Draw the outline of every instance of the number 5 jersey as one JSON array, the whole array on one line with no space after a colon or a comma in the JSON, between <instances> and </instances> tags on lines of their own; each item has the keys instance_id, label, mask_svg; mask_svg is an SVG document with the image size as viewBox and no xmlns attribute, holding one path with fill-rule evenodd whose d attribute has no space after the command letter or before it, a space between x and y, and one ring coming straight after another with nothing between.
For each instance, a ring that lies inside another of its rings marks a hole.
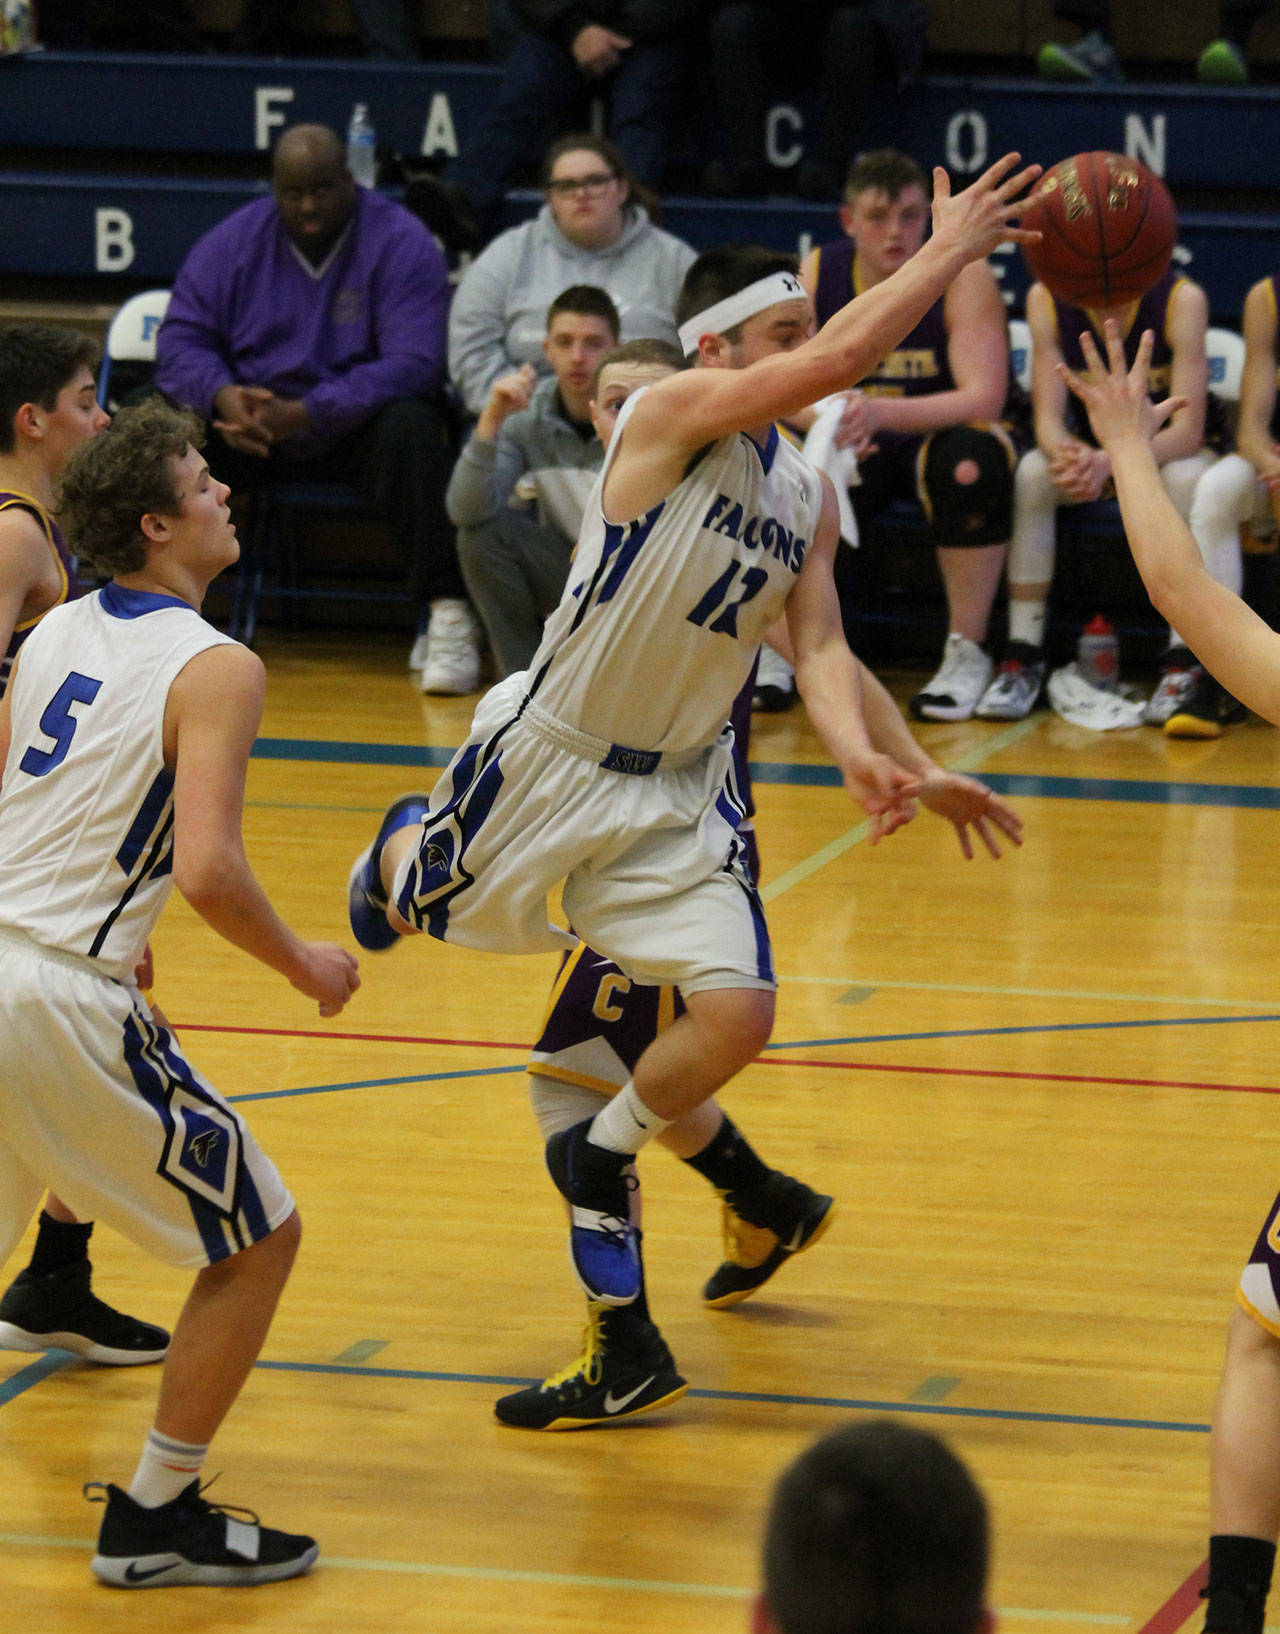
<instances>
[{"instance_id":1,"label":"number 5 jersey","mask_svg":"<svg viewBox=\"0 0 1280 1634\"><path fill-rule=\"evenodd\" d=\"M27 638L8 690L11 731L0 794L0 925L20 929L41 945L85 956L105 975L129 980L170 889L173 854L173 774L163 761L163 721L169 686L189 661L204 649L230 641L180 599L113 585L50 611Z\"/></svg>"}]
</instances>

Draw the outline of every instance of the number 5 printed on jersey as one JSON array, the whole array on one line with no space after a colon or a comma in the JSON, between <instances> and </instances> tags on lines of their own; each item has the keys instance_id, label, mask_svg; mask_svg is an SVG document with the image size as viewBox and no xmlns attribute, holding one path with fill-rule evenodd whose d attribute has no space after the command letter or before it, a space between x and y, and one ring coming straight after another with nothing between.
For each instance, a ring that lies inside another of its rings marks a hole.
<instances>
[{"instance_id":1,"label":"number 5 printed on jersey","mask_svg":"<svg viewBox=\"0 0 1280 1634\"><path fill-rule=\"evenodd\" d=\"M26 749L19 764L20 770L34 777L41 777L53 771L66 757L78 724L77 718L71 714L71 705L78 703L89 705L93 703L102 685L101 681L73 671L60 686L40 717L40 729L53 743L53 749L46 750L31 746Z\"/></svg>"}]
</instances>

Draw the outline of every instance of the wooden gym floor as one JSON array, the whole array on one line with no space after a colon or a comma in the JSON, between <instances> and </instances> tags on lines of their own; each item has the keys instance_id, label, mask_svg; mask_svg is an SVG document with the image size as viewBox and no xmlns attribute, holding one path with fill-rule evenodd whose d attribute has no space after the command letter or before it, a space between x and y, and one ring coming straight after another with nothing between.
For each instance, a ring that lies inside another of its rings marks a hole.
<instances>
[{"instance_id":1,"label":"wooden gym floor","mask_svg":"<svg viewBox=\"0 0 1280 1634\"><path fill-rule=\"evenodd\" d=\"M1022 853L965 864L945 826L928 816L871 850L799 711L756 722L758 820L782 993L774 1044L724 1097L766 1158L839 1196L836 1225L753 1301L724 1313L701 1309L697 1290L719 1258L718 1211L703 1181L659 1151L643 1160L653 1310L693 1388L671 1411L607 1433L520 1434L495 1423L491 1400L576 1355L581 1313L524 1091L523 1054L536 1035L554 959L508 959L422 942L363 960L364 987L340 1019L322 1024L299 994L215 938L175 896L157 937L158 995L194 1060L241 1106L295 1190L305 1223L302 1257L257 1371L211 1453L219 1495L321 1539L322 1562L308 1579L257 1590L108 1591L87 1573L99 1512L79 1499L84 1480L128 1480L150 1418L157 1373L0 1353L0 1579L6 1624L72 1634L144 1634L171 1628L285 1634L737 1633L755 1580L759 1517L770 1479L811 1437L852 1413L908 1413L953 1439L991 1495L997 1540L993 1593L1006 1630L1172 1634L1191 1617L1206 1531L1207 1426L1234 1280L1280 1179L1271 1131L1280 1000L1277 733L1253 720L1215 744L1172 744L1151 728L1099 737L1042 714L1022 724L922 728L938 759L988 774L1018 802L1029 827ZM346 869L390 797L431 780L470 719L466 701L424 700L408 680L400 642L272 637L264 643L271 688L245 811L249 854L280 909L307 935L344 939ZM99 1291L140 1315L171 1322L185 1281L102 1230L92 1245Z\"/></svg>"}]
</instances>

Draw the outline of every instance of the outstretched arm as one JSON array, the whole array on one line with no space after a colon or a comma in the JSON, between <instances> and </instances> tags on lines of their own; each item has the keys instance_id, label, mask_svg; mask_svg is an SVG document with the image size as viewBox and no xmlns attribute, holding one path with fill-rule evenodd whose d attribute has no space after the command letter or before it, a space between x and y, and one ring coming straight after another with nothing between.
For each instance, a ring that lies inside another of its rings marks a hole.
<instances>
[{"instance_id":1,"label":"outstretched arm","mask_svg":"<svg viewBox=\"0 0 1280 1634\"><path fill-rule=\"evenodd\" d=\"M265 678L261 661L239 645L219 645L193 657L170 687L165 712L165 757L175 767L173 882L192 906L221 936L277 971L319 1005L321 1016L337 1015L359 984L355 958L340 946L302 941L277 915L253 873L244 851L241 822L247 761L261 715Z\"/></svg>"},{"instance_id":2,"label":"outstretched arm","mask_svg":"<svg viewBox=\"0 0 1280 1634\"><path fill-rule=\"evenodd\" d=\"M1118 329L1109 320L1105 330L1108 359L1105 366L1089 336L1083 338L1087 369L1079 375L1062 368L1062 378L1084 404L1096 436L1109 453L1128 543L1154 607L1176 628L1199 659L1232 694L1268 720L1280 725L1280 637L1232 592L1214 581L1206 571L1193 537L1165 491L1150 443L1164 421L1182 405L1175 397L1153 408L1146 394L1146 376L1153 340L1150 331L1144 335L1132 368L1126 370Z\"/></svg>"},{"instance_id":3,"label":"outstretched arm","mask_svg":"<svg viewBox=\"0 0 1280 1634\"><path fill-rule=\"evenodd\" d=\"M824 502L820 523L786 607L787 628L794 654L797 688L805 702L812 725L840 771L850 799L866 811L870 819L872 844L912 819L919 780L873 743L864 720L861 669L845 641L831 569L838 535L834 493L827 479L823 479Z\"/></svg>"},{"instance_id":4,"label":"outstretched arm","mask_svg":"<svg viewBox=\"0 0 1280 1634\"><path fill-rule=\"evenodd\" d=\"M851 387L908 333L968 262L981 259L1006 240L1025 241L1039 236L1013 225L1022 207L1019 197L1040 172L1034 165L1012 174L1020 155L1009 153L968 188L952 197L946 171L936 168L932 237L893 275L844 306L809 340L789 352L773 355L741 370L701 369L678 374L652 388L630 422L689 454L722 436L793 415L830 393Z\"/></svg>"}]
</instances>

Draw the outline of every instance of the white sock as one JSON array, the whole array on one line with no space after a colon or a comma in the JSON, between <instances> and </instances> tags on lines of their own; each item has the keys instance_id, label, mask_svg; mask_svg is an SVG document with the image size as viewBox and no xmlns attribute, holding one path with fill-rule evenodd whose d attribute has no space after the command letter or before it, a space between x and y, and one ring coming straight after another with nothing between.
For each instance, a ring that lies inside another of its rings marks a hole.
<instances>
[{"instance_id":1,"label":"white sock","mask_svg":"<svg viewBox=\"0 0 1280 1634\"><path fill-rule=\"evenodd\" d=\"M137 1504L151 1508L158 1507L173 1500L199 1476L209 1446L188 1444L162 1435L153 1428L147 1437L138 1466L127 1493Z\"/></svg>"},{"instance_id":2,"label":"white sock","mask_svg":"<svg viewBox=\"0 0 1280 1634\"><path fill-rule=\"evenodd\" d=\"M1047 606L1046 600L1017 600L1011 597L1008 604L1008 632L1010 640L1021 642L1038 649L1043 648Z\"/></svg>"},{"instance_id":3,"label":"white sock","mask_svg":"<svg viewBox=\"0 0 1280 1634\"><path fill-rule=\"evenodd\" d=\"M588 1131L588 1139L594 1144L618 1153L635 1154L650 1140L667 1128L670 1120L661 1119L640 1100L629 1081L595 1117Z\"/></svg>"}]
</instances>

